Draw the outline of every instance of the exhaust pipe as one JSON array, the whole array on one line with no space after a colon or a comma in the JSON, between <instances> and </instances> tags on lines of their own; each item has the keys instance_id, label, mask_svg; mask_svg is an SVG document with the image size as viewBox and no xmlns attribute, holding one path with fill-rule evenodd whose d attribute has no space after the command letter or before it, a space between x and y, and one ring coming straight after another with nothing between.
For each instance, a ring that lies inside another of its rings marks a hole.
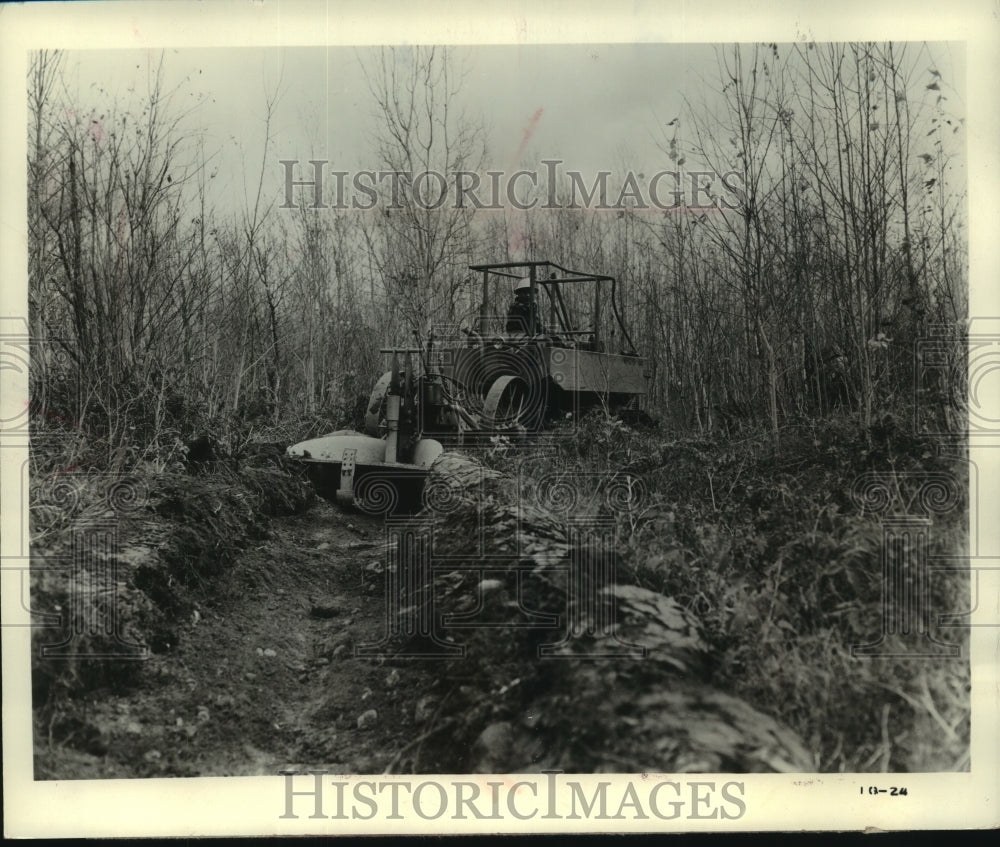
<instances>
[{"instance_id":1,"label":"exhaust pipe","mask_svg":"<svg viewBox=\"0 0 1000 847\"><path fill-rule=\"evenodd\" d=\"M387 432L385 461L392 463L397 462L400 410L402 388L398 354L394 352L392 359L392 378L387 394L386 405Z\"/></svg>"}]
</instances>

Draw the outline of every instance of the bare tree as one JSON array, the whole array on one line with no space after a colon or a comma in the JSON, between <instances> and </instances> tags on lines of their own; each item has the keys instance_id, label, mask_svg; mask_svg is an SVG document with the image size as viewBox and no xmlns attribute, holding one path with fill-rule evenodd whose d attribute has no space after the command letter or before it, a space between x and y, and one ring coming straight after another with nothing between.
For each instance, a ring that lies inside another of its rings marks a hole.
<instances>
[{"instance_id":1,"label":"bare tree","mask_svg":"<svg viewBox=\"0 0 1000 847\"><path fill-rule=\"evenodd\" d=\"M86 110L70 102L64 89L58 111L46 122L41 106L56 81L47 56L36 61L36 112L32 220L32 260L39 317L71 360L83 403L71 412L82 422L92 410L100 410L101 424L111 446L121 442L141 426L147 439L155 439L155 426L146 416L132 413L163 390L165 375L177 361L174 331L182 298L177 295L187 280L195 254L185 218L190 186L200 166L188 153L182 123L187 114L171 109L171 91L164 90L162 62L153 72L139 112L121 111L112 105Z\"/></svg>"},{"instance_id":2,"label":"bare tree","mask_svg":"<svg viewBox=\"0 0 1000 847\"><path fill-rule=\"evenodd\" d=\"M434 322L452 323L462 317L458 294L465 280L470 241L474 240L474 206L457 207L453 184L457 174L479 174L486 151L481 128L456 111L455 100L462 82L463 72L456 70L447 51L440 48L391 48L381 50L377 59L365 69L379 124L372 146L379 170L387 175L383 183L391 202L380 204L365 222L364 233L388 306L394 315L400 315L410 330L427 331Z\"/></svg>"},{"instance_id":3,"label":"bare tree","mask_svg":"<svg viewBox=\"0 0 1000 847\"><path fill-rule=\"evenodd\" d=\"M50 286L45 283L55 264L49 245L50 233L42 214L42 208L56 174L54 140L56 127L50 112L56 92L63 58L59 52L39 51L30 56L28 77L29 135L28 178L29 280L29 314L31 333L36 343L36 351L32 358L33 393L36 407L44 410L47 406L47 391L50 380L46 317L49 311Z\"/></svg>"}]
</instances>

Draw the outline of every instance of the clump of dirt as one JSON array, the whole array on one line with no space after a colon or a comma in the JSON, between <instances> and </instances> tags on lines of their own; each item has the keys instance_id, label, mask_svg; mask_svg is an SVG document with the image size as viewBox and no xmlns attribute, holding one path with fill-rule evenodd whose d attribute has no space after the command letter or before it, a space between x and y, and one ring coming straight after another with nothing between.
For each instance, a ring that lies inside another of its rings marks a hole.
<instances>
[{"instance_id":1,"label":"clump of dirt","mask_svg":"<svg viewBox=\"0 0 1000 847\"><path fill-rule=\"evenodd\" d=\"M297 472L291 472L283 467L264 467L244 466L239 475L241 483L251 494L259 504L263 514L269 517L281 517L299 514L308 508L314 499L313 489L302 481Z\"/></svg>"}]
</instances>

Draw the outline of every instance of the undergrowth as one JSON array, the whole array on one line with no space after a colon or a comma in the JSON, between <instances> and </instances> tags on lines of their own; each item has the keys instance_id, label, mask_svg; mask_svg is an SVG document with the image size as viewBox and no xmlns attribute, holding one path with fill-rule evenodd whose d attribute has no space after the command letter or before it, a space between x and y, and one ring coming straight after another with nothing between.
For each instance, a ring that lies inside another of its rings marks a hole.
<instances>
[{"instance_id":1,"label":"undergrowth","mask_svg":"<svg viewBox=\"0 0 1000 847\"><path fill-rule=\"evenodd\" d=\"M556 434L555 449L537 450L519 462L524 497L555 481L585 487L589 475L628 483L627 495L614 511L618 535L617 579L669 595L696 614L713 651L713 682L785 721L811 746L822 771L949 771L969 768L969 675L966 629L936 627L937 616L968 610L968 581L963 573L931 573L927 600L934 639L956 645L958 656L914 658L912 645L887 640L880 650L897 656L865 657L852 655L852 648L879 641L883 610L883 526L900 515L927 519L928 557L966 554L967 463L944 453L932 439L912 436L902 420L888 415L867 432L846 416L784 429L777 448L768 432L728 441L699 437L672 438L655 430L633 430L614 417L594 413ZM885 487L887 510L878 514L879 490L868 501L859 493L867 479ZM606 501L578 493L578 505L607 513ZM494 456L492 463L510 465L510 456Z\"/></svg>"}]
</instances>

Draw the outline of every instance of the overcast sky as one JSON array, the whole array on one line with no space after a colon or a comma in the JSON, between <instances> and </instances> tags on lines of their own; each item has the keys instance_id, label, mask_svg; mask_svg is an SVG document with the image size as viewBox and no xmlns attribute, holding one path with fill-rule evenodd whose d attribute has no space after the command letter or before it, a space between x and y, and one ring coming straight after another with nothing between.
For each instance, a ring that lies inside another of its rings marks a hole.
<instances>
[{"instance_id":1,"label":"overcast sky","mask_svg":"<svg viewBox=\"0 0 1000 847\"><path fill-rule=\"evenodd\" d=\"M456 105L487 127L488 167L514 172L522 163L557 157L566 167L588 173L603 169L620 172L624 163L641 170L670 167L658 146L667 123L682 112L685 97L694 104L709 103L718 73L715 47L696 44L623 44L615 45L511 45L450 48L455 65L468 68ZM273 139L264 193L280 200L283 172L278 159L329 159L331 169L378 168L368 140L374 127L374 109L362 67L376 56L372 48L273 48L166 49L163 53L167 87L174 90L174 110L180 111L200 100L202 104L184 120L191 134L203 133L206 152L219 151L213 197L221 207L244 195L244 174L249 193L255 191L262 157L266 92L278 89L280 97L272 128ZM66 77L74 99L82 109L100 109L116 97L120 108L132 108L160 59L161 50L72 51L67 54ZM938 44L931 49L945 85L963 88L962 49ZM949 91L961 113L961 91Z\"/></svg>"}]
</instances>

